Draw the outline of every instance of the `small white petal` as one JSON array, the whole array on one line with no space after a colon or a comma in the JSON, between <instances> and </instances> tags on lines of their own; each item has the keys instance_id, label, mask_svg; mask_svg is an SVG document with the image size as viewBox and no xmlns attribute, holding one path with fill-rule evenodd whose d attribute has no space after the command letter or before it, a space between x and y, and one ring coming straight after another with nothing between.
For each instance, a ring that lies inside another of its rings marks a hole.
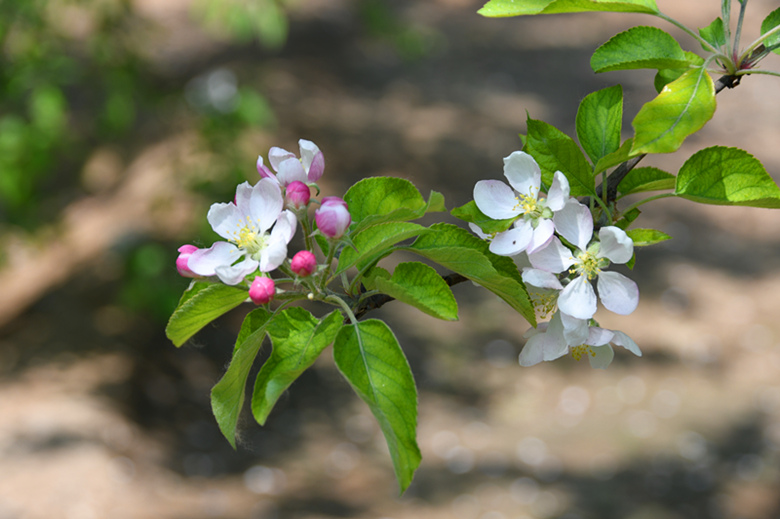
<instances>
[{"instance_id":1,"label":"small white petal","mask_svg":"<svg viewBox=\"0 0 780 519\"><path fill-rule=\"evenodd\" d=\"M634 247L633 242L623 230L613 226L603 227L599 232L600 249L596 257L604 257L617 264L623 264L629 261L633 255L633 251Z\"/></svg>"},{"instance_id":2,"label":"small white petal","mask_svg":"<svg viewBox=\"0 0 780 519\"><path fill-rule=\"evenodd\" d=\"M232 240L236 239L236 232L247 223L243 213L239 210L235 204L231 203L216 203L211 206L207 214L207 220L215 232L225 239Z\"/></svg>"},{"instance_id":3,"label":"small white petal","mask_svg":"<svg viewBox=\"0 0 780 519\"><path fill-rule=\"evenodd\" d=\"M597 310L597 299L594 291L586 276L580 275L567 285L562 292L558 299L558 306L561 312L580 319L591 319Z\"/></svg>"},{"instance_id":4,"label":"small white petal","mask_svg":"<svg viewBox=\"0 0 780 519\"><path fill-rule=\"evenodd\" d=\"M614 332L613 331L595 326L593 326L588 329L588 335L587 340L583 342L591 346L602 346L607 344L611 342L614 336Z\"/></svg>"},{"instance_id":5,"label":"small white petal","mask_svg":"<svg viewBox=\"0 0 780 519\"><path fill-rule=\"evenodd\" d=\"M259 270L262 272L269 272L279 267L284 261L287 255L287 242L277 236L278 237L271 236L263 249L259 254Z\"/></svg>"},{"instance_id":6,"label":"small white petal","mask_svg":"<svg viewBox=\"0 0 780 519\"><path fill-rule=\"evenodd\" d=\"M553 218L556 230L568 241L581 250L585 251L593 235L593 220L589 209L585 206L574 199L569 199L561 210L555 213Z\"/></svg>"},{"instance_id":7,"label":"small white petal","mask_svg":"<svg viewBox=\"0 0 780 519\"><path fill-rule=\"evenodd\" d=\"M294 214L288 210L284 210L279 216L270 234L271 239L278 239L284 241L285 244L289 243L294 235L297 225L297 220Z\"/></svg>"},{"instance_id":8,"label":"small white petal","mask_svg":"<svg viewBox=\"0 0 780 519\"><path fill-rule=\"evenodd\" d=\"M566 340L569 345L579 345L585 343L589 336L589 319L580 319L570 316L563 312L559 312L563 327L563 333Z\"/></svg>"},{"instance_id":9,"label":"small white petal","mask_svg":"<svg viewBox=\"0 0 780 519\"><path fill-rule=\"evenodd\" d=\"M485 234L479 226L469 221L468 225L471 230L479 237L484 240L487 240L491 239L491 235Z\"/></svg>"},{"instance_id":10,"label":"small white petal","mask_svg":"<svg viewBox=\"0 0 780 519\"><path fill-rule=\"evenodd\" d=\"M279 165L278 173L277 177L282 186L286 186L295 181L299 181L305 183L309 180L304 167L297 158L294 157L283 160Z\"/></svg>"},{"instance_id":11,"label":"small white petal","mask_svg":"<svg viewBox=\"0 0 780 519\"><path fill-rule=\"evenodd\" d=\"M564 288L555 274L543 270L531 268L524 268L522 274L522 279L524 283L535 287L562 290Z\"/></svg>"},{"instance_id":12,"label":"small white petal","mask_svg":"<svg viewBox=\"0 0 780 519\"><path fill-rule=\"evenodd\" d=\"M278 172L280 163L285 160L291 158L295 158L294 154L288 151L278 147L272 147L269 151L268 158L269 156L269 161L274 170Z\"/></svg>"},{"instance_id":13,"label":"small white petal","mask_svg":"<svg viewBox=\"0 0 780 519\"><path fill-rule=\"evenodd\" d=\"M507 179L514 190L523 195L538 198L541 186L541 171L535 160L527 153L520 151L516 151L503 159L504 163L504 174Z\"/></svg>"},{"instance_id":14,"label":"small white petal","mask_svg":"<svg viewBox=\"0 0 780 519\"><path fill-rule=\"evenodd\" d=\"M250 182L244 182L237 186L234 203L241 213L242 217L250 214L249 208L251 195L252 194L253 186L248 183Z\"/></svg>"},{"instance_id":15,"label":"small white petal","mask_svg":"<svg viewBox=\"0 0 780 519\"><path fill-rule=\"evenodd\" d=\"M193 251L187 263L188 268L197 275L207 277L216 275L216 268L220 266L229 266L246 254L230 242L215 242L209 249L198 249Z\"/></svg>"},{"instance_id":16,"label":"small white petal","mask_svg":"<svg viewBox=\"0 0 780 519\"><path fill-rule=\"evenodd\" d=\"M594 354L595 355L588 355L589 361L592 368L599 369L606 369L611 363L614 357L614 352L612 348L609 344L604 345L591 348Z\"/></svg>"},{"instance_id":17,"label":"small white petal","mask_svg":"<svg viewBox=\"0 0 780 519\"><path fill-rule=\"evenodd\" d=\"M533 229L532 238L526 249L529 254L541 250L551 243L555 229L554 223L548 219L540 219L536 228Z\"/></svg>"},{"instance_id":18,"label":"small white petal","mask_svg":"<svg viewBox=\"0 0 780 519\"><path fill-rule=\"evenodd\" d=\"M524 222L519 226L497 234L489 246L489 250L495 254L506 256L514 256L524 251L530 242L533 236L533 228L530 222Z\"/></svg>"},{"instance_id":19,"label":"small white petal","mask_svg":"<svg viewBox=\"0 0 780 519\"><path fill-rule=\"evenodd\" d=\"M249 212L252 223L260 232L265 232L275 223L281 212L284 204L284 201L279 184L276 183L269 179L261 179L253 188L250 200Z\"/></svg>"},{"instance_id":20,"label":"small white petal","mask_svg":"<svg viewBox=\"0 0 780 519\"><path fill-rule=\"evenodd\" d=\"M635 282L620 273L607 271L599 273L597 284L600 299L603 305L609 310L621 315L627 315L633 312L637 308L639 296L638 288Z\"/></svg>"},{"instance_id":21,"label":"small white petal","mask_svg":"<svg viewBox=\"0 0 780 519\"><path fill-rule=\"evenodd\" d=\"M636 342L631 339L628 335L620 331L615 330L613 340L612 338L612 343L619 346L623 347L637 356L641 358L642 353Z\"/></svg>"},{"instance_id":22,"label":"small white petal","mask_svg":"<svg viewBox=\"0 0 780 519\"><path fill-rule=\"evenodd\" d=\"M556 312L551 319L549 326L545 334L545 339L543 343L544 361L551 361L561 357L569 351L569 344L566 340L564 327L560 311Z\"/></svg>"},{"instance_id":23,"label":"small white petal","mask_svg":"<svg viewBox=\"0 0 780 519\"><path fill-rule=\"evenodd\" d=\"M299 142L301 161L305 170L308 172L314 158L320 151L317 145L311 141L303 139L300 139Z\"/></svg>"},{"instance_id":24,"label":"small white petal","mask_svg":"<svg viewBox=\"0 0 780 519\"><path fill-rule=\"evenodd\" d=\"M553 178L553 182L548 193L547 200L547 207L554 212L561 210L569 199L570 187L568 180L562 172L556 171Z\"/></svg>"},{"instance_id":25,"label":"small white petal","mask_svg":"<svg viewBox=\"0 0 780 519\"><path fill-rule=\"evenodd\" d=\"M570 250L564 246L557 237L553 237L549 245L542 249L532 254L528 255L529 260L534 268L556 273L564 272L576 262Z\"/></svg>"},{"instance_id":26,"label":"small white petal","mask_svg":"<svg viewBox=\"0 0 780 519\"><path fill-rule=\"evenodd\" d=\"M518 201L513 190L503 182L495 180L478 181L474 188L473 193L474 200L480 211L490 218L498 220L517 217L522 213L518 207Z\"/></svg>"},{"instance_id":27,"label":"small white petal","mask_svg":"<svg viewBox=\"0 0 780 519\"><path fill-rule=\"evenodd\" d=\"M218 266L216 269L216 274L222 282L228 285L235 285L239 283L248 275L255 271L258 266L258 262L247 257L247 258L233 266L227 265Z\"/></svg>"},{"instance_id":28,"label":"small white petal","mask_svg":"<svg viewBox=\"0 0 780 519\"><path fill-rule=\"evenodd\" d=\"M519 355L519 364L526 367L535 365L543 361L545 334L541 333L531 337L526 343L523 349Z\"/></svg>"}]
</instances>

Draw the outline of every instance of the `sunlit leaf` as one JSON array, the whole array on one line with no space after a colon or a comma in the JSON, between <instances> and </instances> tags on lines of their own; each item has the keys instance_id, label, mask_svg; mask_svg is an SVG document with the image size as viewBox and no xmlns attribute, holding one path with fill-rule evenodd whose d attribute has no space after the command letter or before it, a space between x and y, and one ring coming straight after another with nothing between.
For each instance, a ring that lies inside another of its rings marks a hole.
<instances>
[{"instance_id":1,"label":"sunlit leaf","mask_svg":"<svg viewBox=\"0 0 780 519\"><path fill-rule=\"evenodd\" d=\"M633 242L634 246L640 247L653 245L657 243L671 239L672 237L665 233L654 229L646 229L639 228L626 231L628 236Z\"/></svg>"},{"instance_id":2,"label":"sunlit leaf","mask_svg":"<svg viewBox=\"0 0 780 519\"><path fill-rule=\"evenodd\" d=\"M649 68L654 69L677 68L685 68L688 64L685 54L677 41L670 35L664 31L655 27L637 26L614 36L595 51L591 59L591 67L596 73L619 70Z\"/></svg>"},{"instance_id":3,"label":"sunlit leaf","mask_svg":"<svg viewBox=\"0 0 780 519\"><path fill-rule=\"evenodd\" d=\"M373 282L375 289L400 301L415 307L425 313L434 317L445 320L457 320L458 307L454 295L444 279L430 266L417 262L408 262L397 265L391 277L387 278L378 276L374 278Z\"/></svg>"},{"instance_id":4,"label":"sunlit leaf","mask_svg":"<svg viewBox=\"0 0 780 519\"><path fill-rule=\"evenodd\" d=\"M582 152L573 139L550 124L529 118L527 122L527 139L525 151L532 155L542 170L542 179L545 185L551 186L555 172L560 171L566 176L569 182L572 196L595 196L595 183L590 165Z\"/></svg>"},{"instance_id":5,"label":"sunlit leaf","mask_svg":"<svg viewBox=\"0 0 780 519\"><path fill-rule=\"evenodd\" d=\"M177 307L171 316L166 328L166 335L177 347L182 345L191 337L210 322L239 305L247 299L248 295L245 289L225 285L218 283L194 282L188 290L184 292Z\"/></svg>"},{"instance_id":6,"label":"sunlit leaf","mask_svg":"<svg viewBox=\"0 0 780 519\"><path fill-rule=\"evenodd\" d=\"M671 190L675 188L676 178L671 174L653 167L633 168L624 178L618 186L618 191L624 195L642 192L661 190Z\"/></svg>"},{"instance_id":7,"label":"sunlit leaf","mask_svg":"<svg viewBox=\"0 0 780 519\"><path fill-rule=\"evenodd\" d=\"M622 88L619 84L589 94L580 103L576 118L576 131L580 144L595 165L600 159L618 150L620 146L623 106L623 99Z\"/></svg>"},{"instance_id":8,"label":"sunlit leaf","mask_svg":"<svg viewBox=\"0 0 780 519\"><path fill-rule=\"evenodd\" d=\"M612 12L646 13L650 14L659 12L655 0L490 0L477 13L487 17L500 17L526 15L585 12L595 11Z\"/></svg>"}]
</instances>

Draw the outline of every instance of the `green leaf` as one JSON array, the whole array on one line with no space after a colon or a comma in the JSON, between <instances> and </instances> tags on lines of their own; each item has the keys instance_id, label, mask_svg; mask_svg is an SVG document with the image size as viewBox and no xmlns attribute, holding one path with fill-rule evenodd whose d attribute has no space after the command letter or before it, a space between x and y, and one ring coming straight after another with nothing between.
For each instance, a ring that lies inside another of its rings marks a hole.
<instances>
[{"instance_id":1,"label":"green leaf","mask_svg":"<svg viewBox=\"0 0 780 519\"><path fill-rule=\"evenodd\" d=\"M390 221L404 221L419 218L425 213L428 206L417 188L408 180L392 177L370 177L362 180L353 185L345 194L344 199L347 203L353 222L351 229L352 234L373 225ZM431 201L437 206L444 199L432 194Z\"/></svg>"},{"instance_id":2,"label":"green leaf","mask_svg":"<svg viewBox=\"0 0 780 519\"><path fill-rule=\"evenodd\" d=\"M655 0L490 0L477 13L487 17L501 17L527 15L565 13L601 11L610 12L621 12L655 14L659 12Z\"/></svg>"},{"instance_id":3,"label":"green leaf","mask_svg":"<svg viewBox=\"0 0 780 519\"><path fill-rule=\"evenodd\" d=\"M481 285L499 296L533 325L536 325L534 310L516 265L509 257L498 256L488 251L488 244L462 228L449 224L440 223L430 227L431 232L421 236L410 246L405 249L429 259Z\"/></svg>"},{"instance_id":4,"label":"green leaf","mask_svg":"<svg viewBox=\"0 0 780 519\"><path fill-rule=\"evenodd\" d=\"M703 67L687 70L681 77L665 86L657 97L643 106L632 123L635 132L631 154L646 153L667 153L676 151L687 137L702 128L713 116L716 106L714 85L712 79Z\"/></svg>"},{"instance_id":5,"label":"green leaf","mask_svg":"<svg viewBox=\"0 0 780 519\"><path fill-rule=\"evenodd\" d=\"M465 205L456 208L451 211L452 216L468 222L474 223L478 226L487 234L502 232L510 228L516 219L514 218L499 220L495 220L489 217L480 211L475 202L472 200Z\"/></svg>"},{"instance_id":6,"label":"green leaf","mask_svg":"<svg viewBox=\"0 0 780 519\"><path fill-rule=\"evenodd\" d=\"M421 454L416 441L417 413L417 391L410 366L393 333L383 321L371 319L356 324L344 326L336 337L333 350L336 366L362 400L367 403L378 422L387 442L401 493L407 489L421 461Z\"/></svg>"},{"instance_id":7,"label":"green leaf","mask_svg":"<svg viewBox=\"0 0 780 519\"><path fill-rule=\"evenodd\" d=\"M408 262L397 265L392 275L389 279L379 276L374 277L373 282L377 290L398 300L415 307L425 313L439 319L452 321L457 320L458 309L456 300L446 281L431 266L418 262Z\"/></svg>"},{"instance_id":8,"label":"green leaf","mask_svg":"<svg viewBox=\"0 0 780 519\"><path fill-rule=\"evenodd\" d=\"M191 337L206 325L218 317L238 306L249 297L245 289L229 286L218 283L194 282L183 294L166 327L166 335L178 348L182 345Z\"/></svg>"},{"instance_id":9,"label":"green leaf","mask_svg":"<svg viewBox=\"0 0 780 519\"><path fill-rule=\"evenodd\" d=\"M620 146L623 106L623 95L621 85L616 85L591 93L584 98L579 106L576 118L576 131L580 144L595 165L600 159L618 150Z\"/></svg>"},{"instance_id":10,"label":"green leaf","mask_svg":"<svg viewBox=\"0 0 780 519\"><path fill-rule=\"evenodd\" d=\"M443 212L447 210L445 204L445 200L443 194L439 192L432 190L429 195L429 198L425 209L425 213L438 212Z\"/></svg>"},{"instance_id":11,"label":"green leaf","mask_svg":"<svg viewBox=\"0 0 780 519\"><path fill-rule=\"evenodd\" d=\"M242 325L234 350L232 359L226 372L217 384L212 388L211 395L212 409L220 429L231 445L235 448L235 431L244 400L246 382L253 363L265 337L266 326L274 316L264 309L258 308L247 315Z\"/></svg>"},{"instance_id":12,"label":"green leaf","mask_svg":"<svg viewBox=\"0 0 780 519\"><path fill-rule=\"evenodd\" d=\"M614 36L596 50L591 58L591 68L598 73L610 71L648 68L653 69L676 68L685 68L688 64L685 54L677 41L670 35L659 28L643 26L637 26Z\"/></svg>"},{"instance_id":13,"label":"green leaf","mask_svg":"<svg viewBox=\"0 0 780 519\"><path fill-rule=\"evenodd\" d=\"M307 369L312 365L326 347L332 343L343 324L343 315L335 310L320 320L304 309L296 307L279 312L267 326L266 330L272 342L272 353L257 375L252 400L252 413L259 424L264 425L270 412L284 391Z\"/></svg>"},{"instance_id":14,"label":"green leaf","mask_svg":"<svg viewBox=\"0 0 780 519\"><path fill-rule=\"evenodd\" d=\"M529 118L527 122L527 140L525 151L534 157L541 169L543 182L548 186L552 184L554 172L560 171L566 176L570 184L570 194L574 197L595 195L595 185L590 166L582 152L573 140L555 127L545 122Z\"/></svg>"},{"instance_id":15,"label":"green leaf","mask_svg":"<svg viewBox=\"0 0 780 519\"><path fill-rule=\"evenodd\" d=\"M780 25L780 7L770 13L763 21L761 25L761 35L765 34L774 28ZM764 42L765 47L770 47L776 45L780 45L780 30L766 39ZM780 46L772 51L777 54L780 54Z\"/></svg>"},{"instance_id":16,"label":"green leaf","mask_svg":"<svg viewBox=\"0 0 780 519\"><path fill-rule=\"evenodd\" d=\"M715 49L719 50L726 45L727 39L725 34L723 21L719 16L709 26L699 29L698 31L701 37L706 41L712 45ZM712 52L712 50L702 44L703 51Z\"/></svg>"},{"instance_id":17,"label":"green leaf","mask_svg":"<svg viewBox=\"0 0 780 519\"><path fill-rule=\"evenodd\" d=\"M653 167L642 167L631 170L621 182L618 186L618 191L624 195L642 192L660 190L674 189L676 178L671 174Z\"/></svg>"},{"instance_id":18,"label":"green leaf","mask_svg":"<svg viewBox=\"0 0 780 519\"><path fill-rule=\"evenodd\" d=\"M697 54L687 51L684 52L688 60L688 66L684 68L663 69L659 69L654 79L654 86L657 92L661 92L666 85L674 81L691 68L698 67L704 64L705 60Z\"/></svg>"},{"instance_id":19,"label":"green leaf","mask_svg":"<svg viewBox=\"0 0 780 519\"><path fill-rule=\"evenodd\" d=\"M359 270L387 255L395 244L409 238L415 237L423 233L428 232L427 228L417 224L408 222L388 222L372 226L352 236L352 240L355 248L346 247L341 251L336 274L343 272L355 265Z\"/></svg>"},{"instance_id":20,"label":"green leaf","mask_svg":"<svg viewBox=\"0 0 780 519\"><path fill-rule=\"evenodd\" d=\"M649 246L672 238L670 236L658 230L638 228L626 231L627 235L632 239L634 246L640 247L645 246Z\"/></svg>"},{"instance_id":21,"label":"green leaf","mask_svg":"<svg viewBox=\"0 0 780 519\"><path fill-rule=\"evenodd\" d=\"M718 146L702 149L687 160L678 173L676 187L674 194L692 201L706 204L744 206L768 208L780 208L780 189L774 181L767 173L760 161L742 149Z\"/></svg>"}]
</instances>

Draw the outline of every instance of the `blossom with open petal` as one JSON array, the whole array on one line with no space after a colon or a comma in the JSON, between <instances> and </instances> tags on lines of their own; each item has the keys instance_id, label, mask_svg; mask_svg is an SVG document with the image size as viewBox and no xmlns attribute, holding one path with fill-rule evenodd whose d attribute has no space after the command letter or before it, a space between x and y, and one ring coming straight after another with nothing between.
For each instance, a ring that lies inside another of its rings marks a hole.
<instances>
[{"instance_id":1,"label":"blossom with open petal","mask_svg":"<svg viewBox=\"0 0 780 519\"><path fill-rule=\"evenodd\" d=\"M620 273L604 271L610 262L620 264L628 262L633 257L633 242L622 229L612 226L602 227L598 233L598 241L592 241L593 222L589 211L580 209L581 204L569 202L555 217L556 230L568 241L577 247L574 254L556 238L544 249L529 255L529 259L535 268L554 273L560 273L567 270L576 276L564 288L559 297L557 304L561 311L576 318L591 319L597 310L597 297L590 281L597 277L597 288L601 302L609 310L622 315L627 315L633 312L637 306L639 294L636 283Z\"/></svg>"},{"instance_id":2,"label":"blossom with open petal","mask_svg":"<svg viewBox=\"0 0 780 519\"><path fill-rule=\"evenodd\" d=\"M524 251L531 253L540 250L549 244L556 229L552 219L555 213L563 208L569 199L570 188L567 178L560 171L554 174L553 182L546 197L540 197L541 185L541 171L535 160L528 153L517 151L504 158L504 174L510 185L496 180L486 180L477 182L474 189L474 199L479 210L490 218L498 220L516 218L513 228L497 234L491 242L490 250L498 255L512 256Z\"/></svg>"},{"instance_id":3,"label":"blossom with open petal","mask_svg":"<svg viewBox=\"0 0 780 519\"><path fill-rule=\"evenodd\" d=\"M597 326L590 326L588 320L574 318L561 312L556 312L549 323L540 323L538 327L528 331L525 336L528 340L520 354L519 359L520 365L529 366L537 364L543 361L551 361L570 353L576 360L580 360L583 356L587 356L592 368L604 369L611 363L614 357L614 352L612 345L623 347L641 358L642 353L637 344L627 335L621 331L604 329Z\"/></svg>"},{"instance_id":4,"label":"blossom with open petal","mask_svg":"<svg viewBox=\"0 0 780 519\"><path fill-rule=\"evenodd\" d=\"M300 159L290 152L278 147L272 147L269 151L268 158L272 168L277 174L273 175L270 169L264 165L262 157L258 157L257 164L258 173L264 178L271 178L277 180L284 188L294 181L299 181L305 183L315 183L323 174L325 165L324 156L315 143L304 139L299 139Z\"/></svg>"},{"instance_id":5,"label":"blossom with open petal","mask_svg":"<svg viewBox=\"0 0 780 519\"><path fill-rule=\"evenodd\" d=\"M279 184L270 179L262 179L252 187L247 181L237 187L235 202L213 204L208 213L207 219L216 233L228 240L214 243L210 248L193 251L187 263L190 270L200 276L217 276L224 284L237 285L247 275L258 269L262 272L269 272L277 268L286 258L287 246L294 234L297 222L293 212L283 209L284 201Z\"/></svg>"}]
</instances>

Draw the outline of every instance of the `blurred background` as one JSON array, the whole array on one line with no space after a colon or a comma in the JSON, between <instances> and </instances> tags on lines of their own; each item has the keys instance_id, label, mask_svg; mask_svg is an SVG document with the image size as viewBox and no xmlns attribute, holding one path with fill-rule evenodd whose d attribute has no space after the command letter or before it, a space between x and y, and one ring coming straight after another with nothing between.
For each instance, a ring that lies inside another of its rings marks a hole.
<instances>
[{"instance_id":1,"label":"blurred background","mask_svg":"<svg viewBox=\"0 0 780 519\"><path fill-rule=\"evenodd\" d=\"M569 358L529 369L516 365L527 324L499 300L467 283L456 286L461 321L445 324L392 302L373 314L390 322L407 354L419 385L421 468L407 493L399 498L387 450L369 412L339 377L328 352L285 394L263 429L243 414L237 452L222 438L209 409L209 392L229 361L235 336L247 307L228 314L178 350L163 336L166 320L188 282L175 272L176 247L187 242L207 247L215 238L204 217L211 202L231 200L237 183L256 180L255 159L274 145L296 152L299 137L315 141L326 155L323 195L340 195L355 181L374 174L407 177L426 195L431 188L443 192L449 209L467 203L476 180L502 177L502 158L518 148L527 116L545 120L572 134L577 105L588 92L620 82L624 85L626 138L636 110L654 96L651 71L594 75L588 66L590 53L612 35L635 24L658 25L649 17L609 14L490 20L476 15L480 0L0 0L0 519L285 518L631 519L682 518L767 519L780 517L780 273L780 216L771 210L707 207L671 200L649 205L638 224L669 232L674 240L638 253L634 273L643 299L629 318L599 313L601 324L630 333L646 354L641 360L621 351L608 371L595 371ZM778 78L755 76L719 96L716 118L677 153L646 162L673 172L699 148L715 144L741 147L756 155L775 178L780 178ZM719 14L717 2L659 2L660 9L691 26L705 26ZM773 0L754 0L748 7L744 40L756 38L761 19L778 6ZM765 60L766 68L780 69L777 55ZM686 50L700 50L688 37L680 37Z\"/></svg>"}]
</instances>

